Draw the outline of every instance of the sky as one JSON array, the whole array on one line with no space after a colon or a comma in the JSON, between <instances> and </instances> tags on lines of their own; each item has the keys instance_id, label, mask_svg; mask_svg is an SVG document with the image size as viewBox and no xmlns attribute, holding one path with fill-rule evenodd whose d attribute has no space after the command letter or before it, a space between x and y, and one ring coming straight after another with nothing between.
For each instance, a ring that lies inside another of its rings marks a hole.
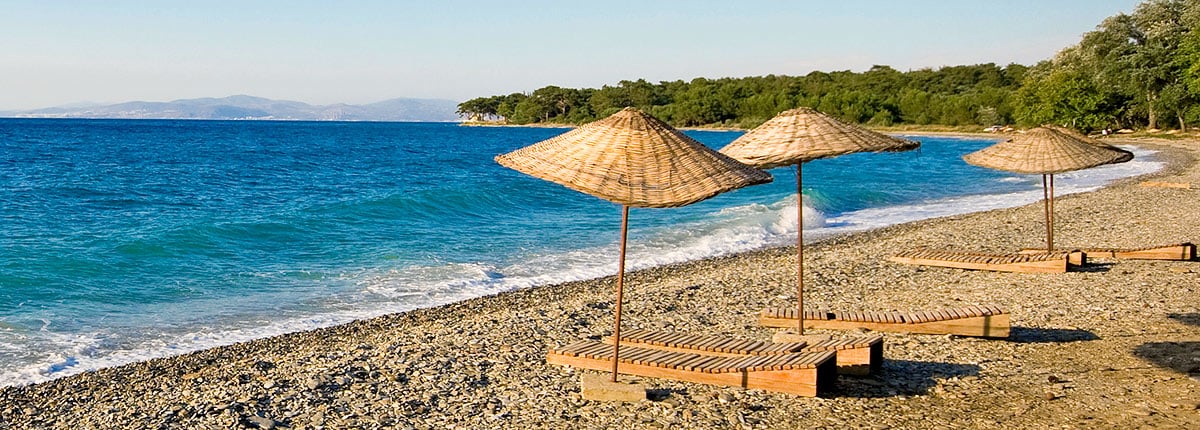
<instances>
[{"instance_id":1,"label":"sky","mask_svg":"<svg viewBox=\"0 0 1200 430\"><path fill-rule=\"evenodd\" d=\"M549 85L593 88L643 78L651 82L769 75L803 75L812 71L865 70L878 63L902 70L985 63L1032 65L1075 43L1109 15L1132 12L1140 0L913 0L537 1L354 1L262 0L52 1L0 0L0 111L91 103L170 100L242 94L318 104L361 104L401 97L464 100L476 97L531 91Z\"/></svg>"}]
</instances>

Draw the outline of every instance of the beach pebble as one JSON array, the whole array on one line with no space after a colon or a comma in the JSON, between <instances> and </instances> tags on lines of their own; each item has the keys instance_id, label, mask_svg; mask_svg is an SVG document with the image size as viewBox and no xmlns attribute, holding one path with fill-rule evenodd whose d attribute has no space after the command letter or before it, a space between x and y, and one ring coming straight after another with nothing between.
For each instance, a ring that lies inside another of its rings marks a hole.
<instances>
[{"instance_id":1,"label":"beach pebble","mask_svg":"<svg viewBox=\"0 0 1200 430\"><path fill-rule=\"evenodd\" d=\"M245 418L246 421L252 425L260 429L270 430L276 428L277 424L275 420L257 415L252 415Z\"/></svg>"}]
</instances>

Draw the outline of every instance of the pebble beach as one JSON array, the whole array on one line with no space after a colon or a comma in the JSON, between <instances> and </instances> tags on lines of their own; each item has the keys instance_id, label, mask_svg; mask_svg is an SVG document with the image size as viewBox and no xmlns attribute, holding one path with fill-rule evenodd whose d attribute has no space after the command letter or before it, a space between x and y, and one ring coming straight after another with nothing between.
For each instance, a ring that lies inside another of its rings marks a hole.
<instances>
[{"instance_id":1,"label":"pebble beach","mask_svg":"<svg viewBox=\"0 0 1200 430\"><path fill-rule=\"evenodd\" d=\"M648 400L633 403L595 402L580 396L580 370L546 364L546 350L584 338L599 339L612 331L614 277L529 288L466 301L89 372L26 386L0 388L0 428L403 428L765 428L1200 428L1200 261L1183 262L1092 259L1083 270L1059 274L998 273L903 265L886 261L892 253L920 246L1002 253L1045 244L1040 202L1019 207L926 220L830 238L805 247L806 302L810 307L902 311L995 303L1012 313L1012 336L999 340L940 335L886 334L883 371L871 377L840 376L833 396L816 398L647 378ZM626 276L623 327L716 334L768 341L775 330L756 325L761 308L794 304L795 248L781 247L642 270ZM1067 247L1132 247L1200 241L1200 142L1191 140L1111 139L1107 142L1153 148L1168 167L1151 175L1122 180L1098 191L1057 197L1055 242ZM1141 186L1146 180L1191 184L1190 189ZM862 333L817 330L840 338Z\"/></svg>"}]
</instances>

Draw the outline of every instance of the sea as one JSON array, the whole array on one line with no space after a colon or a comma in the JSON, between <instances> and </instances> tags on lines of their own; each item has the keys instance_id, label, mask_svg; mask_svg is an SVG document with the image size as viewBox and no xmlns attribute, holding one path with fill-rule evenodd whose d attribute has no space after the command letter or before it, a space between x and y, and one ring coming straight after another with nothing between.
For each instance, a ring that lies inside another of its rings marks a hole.
<instances>
[{"instance_id":1,"label":"sea","mask_svg":"<svg viewBox=\"0 0 1200 430\"><path fill-rule=\"evenodd\" d=\"M554 128L467 127L443 123L22 119L0 119L0 385L22 385L117 365L541 285L614 275L621 213L618 205L500 167L492 157L568 131ZM808 241L910 221L1027 204L1041 199L1041 177L977 168L959 158L999 139L920 137L921 150L901 153L855 154L809 162L803 168L805 237ZM774 183L741 189L683 208L631 210L628 267L636 269L795 243L796 170L778 167ZM1056 176L1058 195L1094 190L1116 179L1152 172L1163 167L1150 150L1131 148L1137 157L1131 162ZM742 134L734 131L685 131L709 147L720 148Z\"/></svg>"}]
</instances>

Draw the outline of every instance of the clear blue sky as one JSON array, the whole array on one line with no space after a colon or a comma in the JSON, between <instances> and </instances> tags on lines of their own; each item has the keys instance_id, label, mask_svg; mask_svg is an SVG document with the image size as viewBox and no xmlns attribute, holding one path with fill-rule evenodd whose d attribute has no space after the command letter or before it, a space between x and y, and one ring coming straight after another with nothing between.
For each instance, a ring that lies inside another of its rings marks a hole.
<instances>
[{"instance_id":1,"label":"clear blue sky","mask_svg":"<svg viewBox=\"0 0 1200 430\"><path fill-rule=\"evenodd\" d=\"M845 0L793 1L741 0L709 1L326 1L289 0L90 1L0 0L0 110L37 108L83 102L157 101L242 94L315 103L366 103L399 97L458 99L535 90L543 86L596 87L626 79L667 80L750 76L772 74L801 75L816 70L864 70L877 63L903 70L989 62L1033 64L1076 42L1107 16L1134 10L1139 0Z\"/></svg>"}]
</instances>

